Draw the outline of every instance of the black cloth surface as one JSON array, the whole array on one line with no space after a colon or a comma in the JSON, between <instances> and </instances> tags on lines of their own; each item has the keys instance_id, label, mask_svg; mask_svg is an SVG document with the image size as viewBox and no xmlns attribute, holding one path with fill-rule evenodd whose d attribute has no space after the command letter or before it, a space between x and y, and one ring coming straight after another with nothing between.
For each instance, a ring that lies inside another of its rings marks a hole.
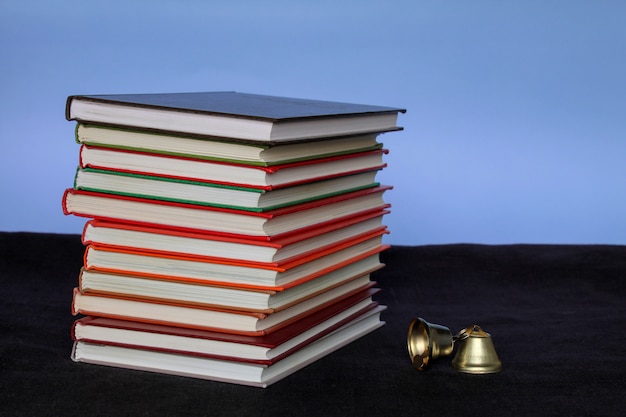
<instances>
[{"instance_id":1,"label":"black cloth surface","mask_svg":"<svg viewBox=\"0 0 626 417\"><path fill-rule=\"evenodd\" d=\"M74 319L70 313L72 288L76 286L83 250L79 236L29 233L0 233L0 279L3 295L0 316L0 415L5 416L176 416L180 415L199 416L373 416L503 416L622 416L626 410L626 338L623 333L626 326L626 247L601 245L447 245L406 247L394 246L381 255L387 266L373 276L383 290L376 298L389 309L383 314L386 326L265 389L72 362L69 357L72 343L68 332ZM499 374L471 375L460 373L451 367L452 356L435 359L423 373L412 368L405 344L409 322L416 316L450 328L453 333L475 323L491 334L504 369Z\"/></svg>"}]
</instances>

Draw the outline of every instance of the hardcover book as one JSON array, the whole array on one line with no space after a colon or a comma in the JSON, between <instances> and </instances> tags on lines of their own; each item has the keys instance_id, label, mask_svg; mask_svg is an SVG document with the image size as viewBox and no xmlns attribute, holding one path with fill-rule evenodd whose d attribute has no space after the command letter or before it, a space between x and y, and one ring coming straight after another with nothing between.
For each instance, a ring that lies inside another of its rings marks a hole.
<instances>
[{"instance_id":1,"label":"hardcover book","mask_svg":"<svg viewBox=\"0 0 626 417\"><path fill-rule=\"evenodd\" d=\"M119 150L135 151L167 156L183 157L204 160L262 166L272 166L338 156L381 149L383 144L377 142L378 134L373 134L336 138L327 138L313 142L293 142L277 144L244 142L208 137L197 137L166 132L155 132L136 129L120 128L78 123L76 127L75 140L81 144Z\"/></svg>"},{"instance_id":2,"label":"hardcover book","mask_svg":"<svg viewBox=\"0 0 626 417\"><path fill-rule=\"evenodd\" d=\"M66 107L66 118L84 123L91 123L139 128L157 131L165 131L257 142L285 142L399 130L396 116L406 110L398 108L326 101L272 96L225 91L217 92L146 94L76 95L68 97Z\"/></svg>"},{"instance_id":3,"label":"hardcover book","mask_svg":"<svg viewBox=\"0 0 626 417\"><path fill-rule=\"evenodd\" d=\"M106 170L101 170L90 168L78 168L74 183L74 189L158 200L252 211L267 211L326 198L377 186L375 181L376 171L366 172L272 190L266 190L241 186L231 186L207 182L203 182Z\"/></svg>"},{"instance_id":4,"label":"hardcover book","mask_svg":"<svg viewBox=\"0 0 626 417\"><path fill-rule=\"evenodd\" d=\"M328 249L333 246L385 229L382 220L388 211L386 209L348 218L342 221L270 241L262 241L255 239L236 238L211 234L145 226L135 224L93 220L86 222L82 235L82 243L86 245L101 246L157 253L168 254L238 260L243 262L272 264L278 266L307 255Z\"/></svg>"},{"instance_id":5,"label":"hardcover book","mask_svg":"<svg viewBox=\"0 0 626 417\"><path fill-rule=\"evenodd\" d=\"M273 290L265 290L224 285L204 284L168 279L162 279L146 276L104 272L96 270L87 270L83 269L79 277L79 291L84 294L94 294L124 296L145 300L151 300L209 307L227 308L235 310L259 312L269 314L286 308L327 291L332 291L336 295L347 293L355 289L369 285L370 279L369 273L381 268L382 264L375 267L365 268L355 271L356 267L336 270L315 279L287 289Z\"/></svg>"},{"instance_id":6,"label":"hardcover book","mask_svg":"<svg viewBox=\"0 0 626 417\"><path fill-rule=\"evenodd\" d=\"M95 219L187 230L267 240L297 234L317 227L321 227L342 221L352 217L384 209L390 206L383 201L383 193L392 187L386 186L379 186L284 208L263 212L257 212L163 201L70 189L66 190L62 204L64 213Z\"/></svg>"},{"instance_id":7,"label":"hardcover book","mask_svg":"<svg viewBox=\"0 0 626 417\"><path fill-rule=\"evenodd\" d=\"M388 245L382 244L382 234L330 249L323 253L308 256L280 266L247 263L230 260L189 257L175 255L159 254L102 247L88 246L85 252L84 261L85 268L107 272L147 276L158 278L219 285L240 286L272 290L291 287L316 278L324 274L353 263L367 259L373 266L378 264L379 253L388 248Z\"/></svg>"},{"instance_id":8,"label":"hardcover book","mask_svg":"<svg viewBox=\"0 0 626 417\"><path fill-rule=\"evenodd\" d=\"M332 292L326 292L282 310L268 314L222 308L146 300L123 296L83 293L76 288L73 293L72 306L72 313L86 315L189 328L255 336L269 334L338 303L356 303L372 297L378 290L372 287L376 283L372 282L367 286L338 296Z\"/></svg>"},{"instance_id":9,"label":"hardcover book","mask_svg":"<svg viewBox=\"0 0 626 417\"><path fill-rule=\"evenodd\" d=\"M366 313L327 335L311 343L270 365L211 358L199 355L174 353L105 344L80 341L75 342L71 356L74 361L118 367L129 369L162 373L253 386L264 388L281 380L317 360L370 333L385 324L380 319L380 310L370 314Z\"/></svg>"},{"instance_id":10,"label":"hardcover book","mask_svg":"<svg viewBox=\"0 0 626 417\"><path fill-rule=\"evenodd\" d=\"M237 163L220 162L126 150L83 145L80 149L79 167L92 168L134 174L220 184L267 190L271 190L340 177L370 171L376 171L384 168L383 156L387 151L382 149L277 165L269 167Z\"/></svg>"},{"instance_id":11,"label":"hardcover book","mask_svg":"<svg viewBox=\"0 0 626 417\"><path fill-rule=\"evenodd\" d=\"M71 331L73 340L93 343L106 344L175 353L189 354L236 361L257 363L269 365L278 361L297 350L365 314L375 314L385 309L377 303L365 299L351 305L345 306L340 303L315 313L301 320L270 334L261 336L251 336L201 330L92 316L84 317L75 321Z\"/></svg>"}]
</instances>

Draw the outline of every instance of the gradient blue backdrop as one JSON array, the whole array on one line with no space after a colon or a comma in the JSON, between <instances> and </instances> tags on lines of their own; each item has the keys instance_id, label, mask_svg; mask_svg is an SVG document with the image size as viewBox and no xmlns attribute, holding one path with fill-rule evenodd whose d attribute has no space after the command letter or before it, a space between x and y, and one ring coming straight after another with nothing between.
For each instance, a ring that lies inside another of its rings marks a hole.
<instances>
[{"instance_id":1,"label":"gradient blue backdrop","mask_svg":"<svg viewBox=\"0 0 626 417\"><path fill-rule=\"evenodd\" d=\"M61 214L61 192L72 184L78 148L73 139L74 124L64 120L65 97L71 94L226 90L405 107L409 111L399 119L406 130L381 136L390 151L387 169L380 174L381 180L396 187L386 196L394 211L386 220L392 232L387 241L394 244L485 243L626 243L626 2L561 0L388 1L256 1L252 0L54 1L4 1L0 6L0 136L3 143L0 158L0 231L79 233L85 220Z\"/></svg>"}]
</instances>

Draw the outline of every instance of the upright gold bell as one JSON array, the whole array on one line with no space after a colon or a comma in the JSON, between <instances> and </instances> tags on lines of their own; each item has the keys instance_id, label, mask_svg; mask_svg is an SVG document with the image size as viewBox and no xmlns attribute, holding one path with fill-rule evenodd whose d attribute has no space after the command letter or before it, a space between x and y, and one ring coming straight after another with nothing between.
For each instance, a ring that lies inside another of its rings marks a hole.
<instances>
[{"instance_id":1,"label":"upright gold bell","mask_svg":"<svg viewBox=\"0 0 626 417\"><path fill-rule=\"evenodd\" d=\"M424 370L430 360L435 359L441 356L447 356L451 354L453 350L453 339L450 329L444 326L429 323L421 318L414 318L410 324L407 339L407 345L410 358L414 367L419 370Z\"/></svg>"},{"instance_id":2,"label":"upright gold bell","mask_svg":"<svg viewBox=\"0 0 626 417\"><path fill-rule=\"evenodd\" d=\"M502 365L496 351L490 335L477 325L473 325L461 330L455 337L455 341L458 345L458 350L452 362L452 366L461 372L476 374L480 374L495 373L501 371Z\"/></svg>"}]
</instances>

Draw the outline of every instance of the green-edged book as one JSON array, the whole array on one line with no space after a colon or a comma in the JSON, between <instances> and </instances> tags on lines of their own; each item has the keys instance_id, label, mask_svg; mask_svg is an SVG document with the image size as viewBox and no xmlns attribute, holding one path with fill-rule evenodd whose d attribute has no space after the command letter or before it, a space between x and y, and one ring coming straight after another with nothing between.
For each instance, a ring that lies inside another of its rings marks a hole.
<instances>
[{"instance_id":1,"label":"green-edged book","mask_svg":"<svg viewBox=\"0 0 626 417\"><path fill-rule=\"evenodd\" d=\"M193 181L174 178L144 175L115 171L87 168L78 168L75 176L74 189L173 202L261 212L294 205L378 186L375 180L377 170L372 171L268 191L263 189L226 185L208 182Z\"/></svg>"}]
</instances>

